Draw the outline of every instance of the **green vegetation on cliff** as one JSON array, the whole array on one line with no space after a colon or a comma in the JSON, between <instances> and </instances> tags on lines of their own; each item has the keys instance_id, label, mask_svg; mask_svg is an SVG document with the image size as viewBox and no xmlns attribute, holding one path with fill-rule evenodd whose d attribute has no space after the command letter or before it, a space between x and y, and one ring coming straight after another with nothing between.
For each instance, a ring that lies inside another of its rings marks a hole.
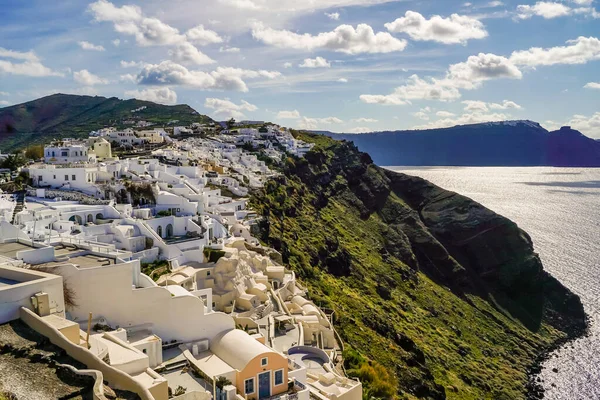
<instances>
[{"instance_id":1,"label":"green vegetation on cliff","mask_svg":"<svg viewBox=\"0 0 600 400\"><path fill-rule=\"evenodd\" d=\"M318 143L305 159L288 158L282 168L283 176L269 182L264 189L253 196L252 206L265 217L261 227L262 240L282 252L284 263L289 264L308 287L314 301L323 307L335 310L337 329L346 343L345 362L349 374L360 377L365 387L365 398L496 399L520 399L526 396L527 370L538 356L559 341L580 334L586 327L585 317L580 300L545 272L528 236L513 223L465 197L443 190L424 180L384 170L374 165L367 154L360 153L352 143L335 141L322 136L297 133L304 140Z\"/></svg>"},{"instance_id":2,"label":"green vegetation on cliff","mask_svg":"<svg viewBox=\"0 0 600 400\"><path fill-rule=\"evenodd\" d=\"M44 143L54 138L77 137L86 137L91 131L106 127L113 126L120 128L131 126L122 123L127 120L139 120L151 122L160 127L173 120L179 120L178 125L186 125L195 122L209 122L211 119L198 113L190 107L186 105L167 106L137 99L121 100L115 97L109 98L98 96L85 96L61 94L55 94L32 101L0 109L0 149L4 152L11 151L35 143Z\"/></svg>"}]
</instances>

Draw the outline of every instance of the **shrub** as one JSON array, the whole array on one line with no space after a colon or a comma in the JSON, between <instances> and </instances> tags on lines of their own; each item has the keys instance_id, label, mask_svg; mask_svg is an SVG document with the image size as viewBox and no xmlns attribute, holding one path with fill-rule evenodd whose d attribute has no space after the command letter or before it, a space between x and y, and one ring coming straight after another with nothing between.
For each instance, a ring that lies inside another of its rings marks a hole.
<instances>
[{"instance_id":1,"label":"shrub","mask_svg":"<svg viewBox=\"0 0 600 400\"><path fill-rule=\"evenodd\" d=\"M211 262L216 263L219 259L225 255L225 252L220 250L216 250L208 248L205 248L203 252L206 260L208 260L208 262Z\"/></svg>"}]
</instances>

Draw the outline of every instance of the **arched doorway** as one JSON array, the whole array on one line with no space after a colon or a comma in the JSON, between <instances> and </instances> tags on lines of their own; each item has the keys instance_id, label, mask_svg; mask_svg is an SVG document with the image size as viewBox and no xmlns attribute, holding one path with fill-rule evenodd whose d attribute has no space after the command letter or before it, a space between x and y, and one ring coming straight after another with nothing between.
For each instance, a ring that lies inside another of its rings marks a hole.
<instances>
[{"instance_id":1,"label":"arched doorway","mask_svg":"<svg viewBox=\"0 0 600 400\"><path fill-rule=\"evenodd\" d=\"M76 223L74 224L82 225L83 221L81 217L78 215L74 215L69 218L69 221Z\"/></svg>"},{"instance_id":2,"label":"arched doorway","mask_svg":"<svg viewBox=\"0 0 600 400\"><path fill-rule=\"evenodd\" d=\"M87 217L87 221L88 223L92 223L93 221L93 216L94 215L90 214Z\"/></svg>"},{"instance_id":3,"label":"arched doorway","mask_svg":"<svg viewBox=\"0 0 600 400\"><path fill-rule=\"evenodd\" d=\"M97 215L96 213L96 220L100 220L99 219L101 220L104 219L103 215L102 213L98 213Z\"/></svg>"},{"instance_id":4,"label":"arched doorway","mask_svg":"<svg viewBox=\"0 0 600 400\"><path fill-rule=\"evenodd\" d=\"M173 228L172 224L168 224L166 227L166 234L167 238L169 238L173 236Z\"/></svg>"},{"instance_id":5,"label":"arched doorway","mask_svg":"<svg viewBox=\"0 0 600 400\"><path fill-rule=\"evenodd\" d=\"M163 237L163 233L162 226L158 226L157 231L158 235L162 238Z\"/></svg>"}]
</instances>

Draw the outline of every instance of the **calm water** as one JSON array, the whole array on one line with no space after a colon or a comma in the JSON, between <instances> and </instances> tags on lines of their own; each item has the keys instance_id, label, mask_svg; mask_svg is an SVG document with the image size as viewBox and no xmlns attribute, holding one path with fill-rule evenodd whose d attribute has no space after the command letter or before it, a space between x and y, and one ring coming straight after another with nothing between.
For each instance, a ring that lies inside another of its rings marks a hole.
<instances>
[{"instance_id":1,"label":"calm water","mask_svg":"<svg viewBox=\"0 0 600 400\"><path fill-rule=\"evenodd\" d=\"M428 167L424 168L406 167L388 167L394 170L422 177L446 189L454 191L474 199L490 209L511 219L530 234L546 269L581 297L591 322L591 335L567 345L554 353L544 365L543 376L547 399L600 399L600 169L534 168L480 168ZM558 373L551 372L553 368L558 368Z\"/></svg>"}]
</instances>

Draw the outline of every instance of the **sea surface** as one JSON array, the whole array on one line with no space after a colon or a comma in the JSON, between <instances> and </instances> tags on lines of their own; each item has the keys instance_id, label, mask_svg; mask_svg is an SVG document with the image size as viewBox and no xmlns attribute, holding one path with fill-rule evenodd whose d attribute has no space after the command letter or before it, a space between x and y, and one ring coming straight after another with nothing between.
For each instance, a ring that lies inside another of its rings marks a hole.
<instances>
[{"instance_id":1,"label":"sea surface","mask_svg":"<svg viewBox=\"0 0 600 400\"><path fill-rule=\"evenodd\" d=\"M580 297L590 318L590 335L570 343L553 353L545 363L541 376L547 399L600 399L600 169L553 168L545 167L386 167L392 170L424 178L441 187L469 197L498 213L513 220L532 237L536 251L540 254L544 268ZM555 367L559 372L552 372Z\"/></svg>"}]
</instances>

